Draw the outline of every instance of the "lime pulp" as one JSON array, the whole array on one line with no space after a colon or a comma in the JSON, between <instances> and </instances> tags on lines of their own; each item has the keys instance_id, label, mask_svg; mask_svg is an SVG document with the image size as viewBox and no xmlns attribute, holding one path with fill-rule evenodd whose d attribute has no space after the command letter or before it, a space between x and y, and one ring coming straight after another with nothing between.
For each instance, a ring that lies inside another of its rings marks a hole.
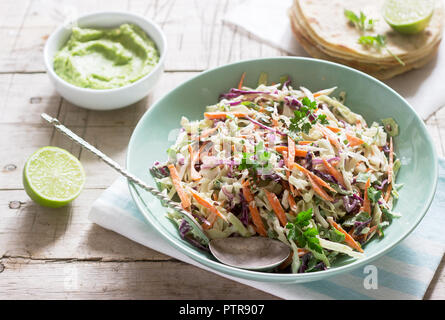
<instances>
[{"instance_id":1,"label":"lime pulp","mask_svg":"<svg viewBox=\"0 0 445 320\"><path fill-rule=\"evenodd\" d=\"M404 34L415 34L424 30L428 25L434 11L434 0L386 0L383 7L383 15L387 23L395 30Z\"/></svg>"},{"instance_id":2,"label":"lime pulp","mask_svg":"<svg viewBox=\"0 0 445 320\"><path fill-rule=\"evenodd\" d=\"M79 195L83 188L85 181L85 172L79 160L65 149L49 146L39 149L30 156L25 165L23 173L23 182L26 193L37 203L43 206L57 208L65 205L71 202Z\"/></svg>"}]
</instances>

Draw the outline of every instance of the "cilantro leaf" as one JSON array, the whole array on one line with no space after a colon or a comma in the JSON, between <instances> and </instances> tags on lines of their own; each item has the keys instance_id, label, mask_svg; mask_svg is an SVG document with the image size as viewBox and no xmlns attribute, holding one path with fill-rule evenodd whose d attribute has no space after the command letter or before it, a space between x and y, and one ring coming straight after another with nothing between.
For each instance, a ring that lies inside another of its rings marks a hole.
<instances>
[{"instance_id":1,"label":"cilantro leaf","mask_svg":"<svg viewBox=\"0 0 445 320\"><path fill-rule=\"evenodd\" d=\"M365 31L372 30L374 27L376 20L372 19L367 19L366 15L361 11L359 16L357 16L357 14L350 10L345 9L344 12L345 17L357 28L362 31Z\"/></svg>"},{"instance_id":2,"label":"cilantro leaf","mask_svg":"<svg viewBox=\"0 0 445 320\"><path fill-rule=\"evenodd\" d=\"M373 203L377 203L380 198L381 198L382 192L379 190L377 190L373 187L369 187L367 190L368 197L371 201Z\"/></svg>"},{"instance_id":3,"label":"cilantro leaf","mask_svg":"<svg viewBox=\"0 0 445 320\"><path fill-rule=\"evenodd\" d=\"M324 125L328 125L329 123L327 119L327 116L324 114L320 114L318 117L319 122Z\"/></svg>"},{"instance_id":4,"label":"cilantro leaf","mask_svg":"<svg viewBox=\"0 0 445 320\"><path fill-rule=\"evenodd\" d=\"M308 97L304 97L302 100L302 104L312 110L315 109L316 109L317 103L316 101L311 101Z\"/></svg>"},{"instance_id":5,"label":"cilantro leaf","mask_svg":"<svg viewBox=\"0 0 445 320\"><path fill-rule=\"evenodd\" d=\"M294 111L294 117L290 119L291 125L290 123L289 129L290 131L299 132L301 131L308 134L310 130L315 123L319 122L323 124L328 124L326 116L322 114L317 116L314 115L314 112L317 108L317 101L311 101L308 97L304 97L301 101L302 105L299 109Z\"/></svg>"},{"instance_id":6,"label":"cilantro leaf","mask_svg":"<svg viewBox=\"0 0 445 320\"><path fill-rule=\"evenodd\" d=\"M323 250L320 244L320 242L317 236L319 235L318 229L316 227L312 227L305 229L303 229L309 225L309 221L312 217L313 210L310 207L308 210L300 212L297 217L294 223L287 222L286 228L289 230L288 234L288 238L296 241L299 247L307 247L312 250L319 253L323 253Z\"/></svg>"},{"instance_id":7,"label":"cilantro leaf","mask_svg":"<svg viewBox=\"0 0 445 320\"><path fill-rule=\"evenodd\" d=\"M329 239L334 242L338 242L340 243L344 241L345 239L345 235L341 232L336 229L329 229L328 236Z\"/></svg>"},{"instance_id":8,"label":"cilantro leaf","mask_svg":"<svg viewBox=\"0 0 445 320\"><path fill-rule=\"evenodd\" d=\"M383 35L377 34L379 35L373 36L361 36L358 41L361 44L365 46L372 47L370 46L376 47L379 51L381 48L385 48L388 53L393 56L393 58L398 61L397 62L403 66L405 66L405 63L396 55L390 50L386 47L386 37Z\"/></svg>"},{"instance_id":9,"label":"cilantro leaf","mask_svg":"<svg viewBox=\"0 0 445 320\"><path fill-rule=\"evenodd\" d=\"M304 227L308 225L309 224L309 220L312 218L313 210L314 209L310 208L309 209L305 211L301 211L297 216L296 223L302 227Z\"/></svg>"}]
</instances>

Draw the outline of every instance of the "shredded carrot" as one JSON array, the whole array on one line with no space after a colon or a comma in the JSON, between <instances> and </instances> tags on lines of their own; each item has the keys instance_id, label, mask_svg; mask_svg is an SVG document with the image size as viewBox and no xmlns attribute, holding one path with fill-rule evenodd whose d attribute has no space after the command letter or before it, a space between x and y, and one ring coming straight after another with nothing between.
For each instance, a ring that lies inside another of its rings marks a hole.
<instances>
[{"instance_id":1,"label":"shredded carrot","mask_svg":"<svg viewBox=\"0 0 445 320\"><path fill-rule=\"evenodd\" d=\"M172 181L172 182L179 197L181 201L181 203L184 209L189 210L191 206L191 202L189 198L185 192L181 184L181 181L175 166L173 164L169 164L168 167Z\"/></svg>"},{"instance_id":2,"label":"shredded carrot","mask_svg":"<svg viewBox=\"0 0 445 320\"><path fill-rule=\"evenodd\" d=\"M295 148L294 149L294 153L295 151L294 157L306 157L307 153L307 151ZM277 152L282 153L285 151L288 152L288 147L286 146L276 146L275 149Z\"/></svg>"},{"instance_id":3,"label":"shredded carrot","mask_svg":"<svg viewBox=\"0 0 445 320\"><path fill-rule=\"evenodd\" d=\"M190 190L191 192L193 197L199 204L208 209L213 213L220 217L224 220L227 221L226 217L221 213L219 211L214 205L202 197L195 191L191 189Z\"/></svg>"},{"instance_id":4,"label":"shredded carrot","mask_svg":"<svg viewBox=\"0 0 445 320\"><path fill-rule=\"evenodd\" d=\"M270 205L277 216L280 222L283 227L287 224L287 218L283 208L282 207L280 202L275 194L264 189L264 191L268 200Z\"/></svg>"},{"instance_id":5,"label":"shredded carrot","mask_svg":"<svg viewBox=\"0 0 445 320\"><path fill-rule=\"evenodd\" d=\"M298 256L301 257L306 254L310 252L309 250L301 248L298 248L297 253L298 251Z\"/></svg>"},{"instance_id":6,"label":"shredded carrot","mask_svg":"<svg viewBox=\"0 0 445 320\"><path fill-rule=\"evenodd\" d=\"M200 160L203 156L208 155L206 156L210 156L211 150L212 150L211 148L207 151L206 152L208 153L205 153L205 149L209 143L207 140L206 142L204 142L202 146L200 148L198 152L197 159Z\"/></svg>"},{"instance_id":7,"label":"shredded carrot","mask_svg":"<svg viewBox=\"0 0 445 320\"><path fill-rule=\"evenodd\" d=\"M364 195L364 199L363 204L360 210L360 211L369 213L370 215L371 213L371 206L370 201L368 197L368 189L370 186L371 177L370 179L369 177L365 185Z\"/></svg>"},{"instance_id":8,"label":"shredded carrot","mask_svg":"<svg viewBox=\"0 0 445 320\"><path fill-rule=\"evenodd\" d=\"M206 220L201 226L206 230L212 228L215 221L216 221L217 215L216 213L212 212L211 212L209 216Z\"/></svg>"},{"instance_id":9,"label":"shredded carrot","mask_svg":"<svg viewBox=\"0 0 445 320\"><path fill-rule=\"evenodd\" d=\"M244 81L246 74L246 72L244 72L241 76L238 86L238 89L241 89L243 86Z\"/></svg>"},{"instance_id":10,"label":"shredded carrot","mask_svg":"<svg viewBox=\"0 0 445 320\"><path fill-rule=\"evenodd\" d=\"M354 249L355 249L360 252L364 252L360 244L353 239L343 228L334 221L332 217L328 217L327 219L328 221L331 225L333 227L345 235L345 241L347 245Z\"/></svg>"},{"instance_id":11,"label":"shredded carrot","mask_svg":"<svg viewBox=\"0 0 445 320\"><path fill-rule=\"evenodd\" d=\"M295 154L296 148L295 143L291 137L289 135L288 138L288 166L291 167L295 161Z\"/></svg>"},{"instance_id":12,"label":"shredded carrot","mask_svg":"<svg viewBox=\"0 0 445 320\"><path fill-rule=\"evenodd\" d=\"M333 145L339 150L341 150L343 149L340 143L337 139L337 138L332 136L330 132L325 129L325 128L320 125L318 125L319 130L320 130L325 138Z\"/></svg>"},{"instance_id":13,"label":"shredded carrot","mask_svg":"<svg viewBox=\"0 0 445 320\"><path fill-rule=\"evenodd\" d=\"M322 198L327 201L332 202L334 199L325 192L314 180L310 175L307 175L308 178L315 192Z\"/></svg>"},{"instance_id":14,"label":"shredded carrot","mask_svg":"<svg viewBox=\"0 0 445 320\"><path fill-rule=\"evenodd\" d=\"M364 141L363 140L352 135L348 133L345 134L350 146L352 146L352 147L360 145L364 143Z\"/></svg>"},{"instance_id":15,"label":"shredded carrot","mask_svg":"<svg viewBox=\"0 0 445 320\"><path fill-rule=\"evenodd\" d=\"M327 160L323 159L323 163L328 172L343 186L345 186L344 177L343 179L343 174L330 164Z\"/></svg>"},{"instance_id":16,"label":"shredded carrot","mask_svg":"<svg viewBox=\"0 0 445 320\"><path fill-rule=\"evenodd\" d=\"M286 167L290 169L289 170L286 170L286 176L288 181L289 181L290 173L291 175L290 168L291 169L288 162L288 155L287 151L284 151L282 152L283 156L283 160ZM290 193L293 195L297 194L296 193L296 190L294 186L290 183L288 183Z\"/></svg>"},{"instance_id":17,"label":"shredded carrot","mask_svg":"<svg viewBox=\"0 0 445 320\"><path fill-rule=\"evenodd\" d=\"M205 112L204 115L204 117L211 120L216 119L226 119L227 117L227 115L236 117L240 118L248 116L247 115L247 113L239 112L229 112L231 113L225 112Z\"/></svg>"},{"instance_id":18,"label":"shredded carrot","mask_svg":"<svg viewBox=\"0 0 445 320\"><path fill-rule=\"evenodd\" d=\"M298 144L301 145L307 145L313 143L313 141L298 141Z\"/></svg>"},{"instance_id":19,"label":"shredded carrot","mask_svg":"<svg viewBox=\"0 0 445 320\"><path fill-rule=\"evenodd\" d=\"M267 233L258 210L255 204L254 198L250 190L248 181L247 181L242 185L243 195L244 197L248 203L249 210L251 214L252 220L254 223L256 227L257 232L261 235L266 237Z\"/></svg>"},{"instance_id":20,"label":"shredded carrot","mask_svg":"<svg viewBox=\"0 0 445 320\"><path fill-rule=\"evenodd\" d=\"M287 162L286 166L291 169L295 161L296 148L295 144L293 140L289 135L288 138L288 145ZM293 196L295 193L295 189L293 185L291 184L289 184L290 189ZM289 181L290 172L288 171L286 172L287 176L287 177ZM282 154L285 156L285 153Z\"/></svg>"},{"instance_id":21,"label":"shredded carrot","mask_svg":"<svg viewBox=\"0 0 445 320\"><path fill-rule=\"evenodd\" d=\"M337 133L342 131L342 129L335 127L329 126L325 126L332 131L332 132Z\"/></svg>"},{"instance_id":22,"label":"shredded carrot","mask_svg":"<svg viewBox=\"0 0 445 320\"><path fill-rule=\"evenodd\" d=\"M389 184L387 188L386 195L385 193L385 198L384 198L386 202L388 202L391 195L392 188L392 184Z\"/></svg>"},{"instance_id":23,"label":"shredded carrot","mask_svg":"<svg viewBox=\"0 0 445 320\"><path fill-rule=\"evenodd\" d=\"M196 137L195 140L200 140L205 138L209 136L216 131L219 127L220 126L214 126L216 127L212 128L206 130L202 132L200 136Z\"/></svg>"},{"instance_id":24,"label":"shredded carrot","mask_svg":"<svg viewBox=\"0 0 445 320\"><path fill-rule=\"evenodd\" d=\"M302 172L306 174L306 176L311 177L315 182L321 186L326 188L331 191L336 192L332 187L322 179L317 176L305 168L296 163L294 163L293 167L295 167Z\"/></svg>"},{"instance_id":25,"label":"shredded carrot","mask_svg":"<svg viewBox=\"0 0 445 320\"><path fill-rule=\"evenodd\" d=\"M377 227L377 225L374 226L369 229L368 233L366 233L365 237L365 241L376 231Z\"/></svg>"},{"instance_id":26,"label":"shredded carrot","mask_svg":"<svg viewBox=\"0 0 445 320\"><path fill-rule=\"evenodd\" d=\"M190 156L190 170L192 180L196 181L201 179L201 175L196 171L195 167L195 163L197 160L197 155L194 153L193 148L189 143L188 148Z\"/></svg>"}]
</instances>

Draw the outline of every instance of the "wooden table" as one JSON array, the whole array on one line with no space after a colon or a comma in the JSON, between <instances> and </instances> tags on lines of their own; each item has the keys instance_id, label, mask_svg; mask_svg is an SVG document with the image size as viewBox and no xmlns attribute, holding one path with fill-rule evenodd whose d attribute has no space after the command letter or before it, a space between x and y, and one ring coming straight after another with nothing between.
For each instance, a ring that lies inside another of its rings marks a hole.
<instances>
[{"instance_id":1,"label":"wooden table","mask_svg":"<svg viewBox=\"0 0 445 320\"><path fill-rule=\"evenodd\" d=\"M0 108L0 298L7 299L126 299L277 299L271 295L226 279L176 260L140 245L91 223L87 217L91 204L117 177L116 173L45 124L40 118L40 113L44 112L57 117L74 131L120 162L124 162L128 142L134 126L150 105L175 86L206 69L243 59L286 55L286 53L264 44L245 33L223 23L220 18L238 1L199 0L193 1L101 0L61 1L1 0L0 8ZM153 92L144 100L123 110L100 112L84 110L65 101L56 93L45 72L42 56L42 49L49 34L62 22L61 13L81 14L99 10L126 10L144 15L155 20L166 33L169 47L165 74ZM67 149L82 161L87 175L85 190L71 205L60 209L49 209L38 206L29 199L22 187L22 170L27 157L38 148L47 145L54 145ZM445 155L445 107L426 121L429 132L433 138L440 156ZM424 298L430 299L445 299L445 275L443 262Z\"/></svg>"}]
</instances>

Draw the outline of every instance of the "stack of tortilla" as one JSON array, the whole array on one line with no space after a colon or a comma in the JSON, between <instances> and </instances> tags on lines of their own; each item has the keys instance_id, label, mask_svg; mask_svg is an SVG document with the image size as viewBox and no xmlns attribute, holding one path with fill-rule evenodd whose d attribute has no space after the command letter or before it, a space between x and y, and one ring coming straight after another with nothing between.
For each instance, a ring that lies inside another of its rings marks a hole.
<instances>
[{"instance_id":1,"label":"stack of tortilla","mask_svg":"<svg viewBox=\"0 0 445 320\"><path fill-rule=\"evenodd\" d=\"M297 39L307 52L314 57L344 64L360 70L380 79L388 79L415 68L420 68L433 58L436 54L441 40L444 20L442 1L436 1L436 6L429 24L422 32L414 35L404 35L392 29L383 18L382 11L384 0L294 0L293 6L289 10L289 14L293 31ZM344 14L345 9L352 11L358 15L363 11L367 18L377 20L372 30L362 31L351 24ZM382 48L375 46L365 46L359 43L358 39L362 36L375 36L382 35L386 37L386 47ZM392 54L396 55L403 61L404 65L399 62Z\"/></svg>"}]
</instances>

